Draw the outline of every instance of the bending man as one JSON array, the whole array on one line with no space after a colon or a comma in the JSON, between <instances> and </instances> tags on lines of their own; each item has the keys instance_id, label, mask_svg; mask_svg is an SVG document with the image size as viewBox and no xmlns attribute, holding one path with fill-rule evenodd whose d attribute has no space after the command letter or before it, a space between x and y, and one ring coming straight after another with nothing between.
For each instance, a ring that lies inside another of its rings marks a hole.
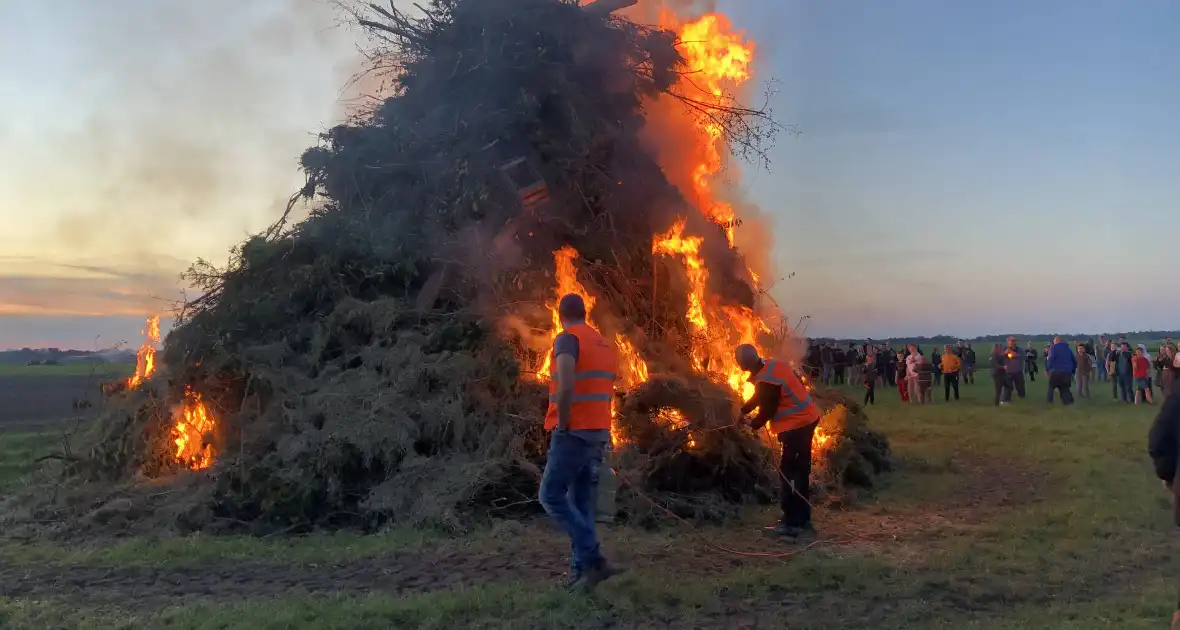
<instances>
[{"instance_id":1,"label":"bending man","mask_svg":"<svg viewBox=\"0 0 1180 630\"><path fill-rule=\"evenodd\" d=\"M809 480L812 462L811 455L813 438L821 414L810 394L787 362L761 359L752 345L741 345L736 350L736 362L741 369L751 373L750 382L755 384L755 394L740 410L744 416L758 409L758 415L748 423L751 428L758 430L769 423L769 430L777 436L782 446L780 466L782 519L777 525L767 528L768 532L793 538L816 533L812 521Z\"/></svg>"},{"instance_id":2,"label":"bending man","mask_svg":"<svg viewBox=\"0 0 1180 630\"><path fill-rule=\"evenodd\" d=\"M616 572L601 553L595 529L598 472L603 460L605 447L610 439L612 397L618 362L616 349L598 332L586 324L586 310L582 297L568 293L559 301L558 312L564 330L553 340L553 376L550 380L549 402L544 429L552 431L547 461L540 486L540 501L551 518L570 535L572 549L571 572L567 586L573 589L589 590Z\"/></svg>"}]
</instances>

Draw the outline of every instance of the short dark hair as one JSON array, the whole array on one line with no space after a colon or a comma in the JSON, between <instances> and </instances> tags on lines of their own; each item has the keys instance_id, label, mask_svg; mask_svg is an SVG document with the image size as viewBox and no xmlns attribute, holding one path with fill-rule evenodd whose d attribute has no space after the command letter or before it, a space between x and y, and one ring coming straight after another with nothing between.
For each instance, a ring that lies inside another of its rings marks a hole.
<instances>
[{"instance_id":1,"label":"short dark hair","mask_svg":"<svg viewBox=\"0 0 1180 630\"><path fill-rule=\"evenodd\" d=\"M569 321L585 320L586 316L586 309L584 301L580 295L570 293L563 296L560 300L558 306L558 314L561 319Z\"/></svg>"}]
</instances>

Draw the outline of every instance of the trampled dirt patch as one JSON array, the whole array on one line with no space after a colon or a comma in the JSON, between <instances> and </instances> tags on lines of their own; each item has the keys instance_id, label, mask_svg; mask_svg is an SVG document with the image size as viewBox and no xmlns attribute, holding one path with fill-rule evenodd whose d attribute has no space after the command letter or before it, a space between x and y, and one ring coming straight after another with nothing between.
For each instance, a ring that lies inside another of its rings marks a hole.
<instances>
[{"instance_id":1,"label":"trampled dirt patch","mask_svg":"<svg viewBox=\"0 0 1180 630\"><path fill-rule=\"evenodd\" d=\"M81 605L114 605L133 610L153 610L192 601L259 599L306 594L420 593L503 582L555 582L567 567L568 543L543 519L511 526L491 543L472 550L445 545L445 549L396 554L336 564L218 563L192 567L6 566L0 568L0 596L16 598L64 597ZM1010 461L967 459L954 462L956 492L931 505L876 514L866 510L834 511L820 508L815 515L822 534L816 548L832 545L903 556L912 544L953 533L999 508L1035 501L1050 483L1049 477ZM638 569L656 568L665 575L723 575L754 563L784 561L755 555L761 553L808 552L800 546L767 541L760 533L730 528L702 528L677 537L613 543L615 536L605 532L609 553L622 565Z\"/></svg>"}]
</instances>

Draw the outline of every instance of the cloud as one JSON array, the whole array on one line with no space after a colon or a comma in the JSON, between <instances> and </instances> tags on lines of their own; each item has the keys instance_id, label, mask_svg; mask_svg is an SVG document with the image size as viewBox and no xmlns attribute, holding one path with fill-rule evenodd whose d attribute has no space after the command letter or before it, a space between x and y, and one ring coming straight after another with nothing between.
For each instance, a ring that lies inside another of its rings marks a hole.
<instances>
[{"instance_id":1,"label":"cloud","mask_svg":"<svg viewBox=\"0 0 1180 630\"><path fill-rule=\"evenodd\" d=\"M184 287L174 267L161 265L154 269L124 268L91 264L50 264L34 261L18 263L9 258L0 262L0 314L54 316L142 315L169 311L182 296Z\"/></svg>"}]
</instances>

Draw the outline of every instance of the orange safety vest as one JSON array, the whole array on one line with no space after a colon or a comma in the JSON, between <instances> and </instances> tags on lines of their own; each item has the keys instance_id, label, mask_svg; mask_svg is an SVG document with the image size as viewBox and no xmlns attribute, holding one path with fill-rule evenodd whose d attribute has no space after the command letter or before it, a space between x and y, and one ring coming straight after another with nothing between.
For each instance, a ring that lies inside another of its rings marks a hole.
<instances>
[{"instance_id":1,"label":"orange safety vest","mask_svg":"<svg viewBox=\"0 0 1180 630\"><path fill-rule=\"evenodd\" d=\"M574 385L569 424L569 430L610 430L612 420L612 402L618 359L616 350L599 332L585 324L578 324L567 328L562 332L574 335L579 341L579 352L575 364ZM558 423L556 361L554 357L549 389L549 404L544 425L546 430L553 430Z\"/></svg>"},{"instance_id":2,"label":"orange safety vest","mask_svg":"<svg viewBox=\"0 0 1180 630\"><path fill-rule=\"evenodd\" d=\"M781 392L777 411L769 424L771 431L776 434L803 427L818 421L822 414L814 403L810 394L786 361L768 360L763 368L754 378L754 383L765 382L780 386Z\"/></svg>"}]
</instances>

